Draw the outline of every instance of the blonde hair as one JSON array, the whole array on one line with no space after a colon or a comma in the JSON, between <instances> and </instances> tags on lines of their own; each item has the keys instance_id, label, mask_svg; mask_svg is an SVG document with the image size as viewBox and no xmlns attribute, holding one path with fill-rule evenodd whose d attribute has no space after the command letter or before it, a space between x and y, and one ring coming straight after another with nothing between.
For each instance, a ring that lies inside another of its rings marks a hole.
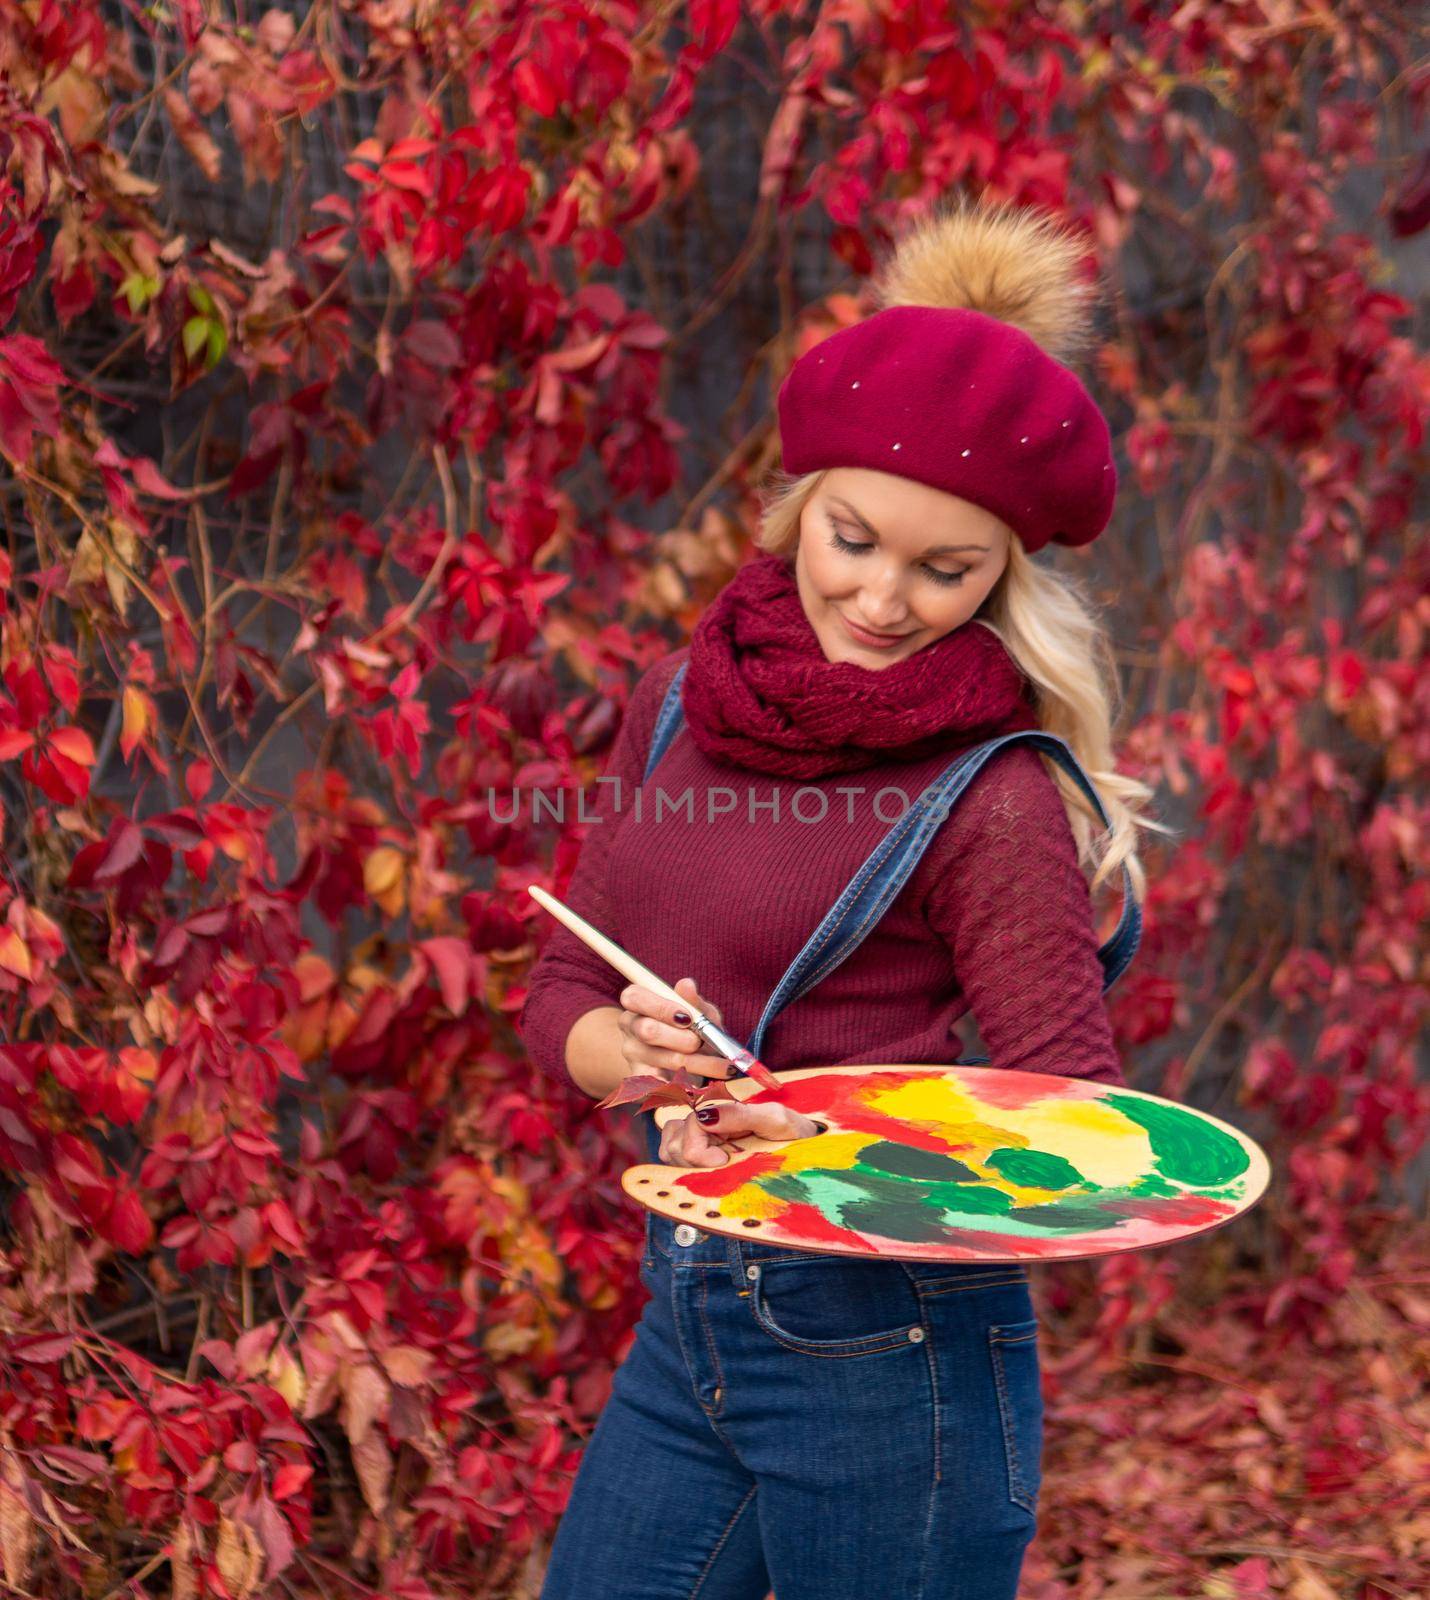
<instances>
[{"instance_id":1,"label":"blonde hair","mask_svg":"<svg viewBox=\"0 0 1430 1600\"><path fill-rule=\"evenodd\" d=\"M1082 866L1093 868L1093 889L1126 864L1140 900L1145 891L1145 873L1136 850L1139 827L1166 834L1174 831L1142 813L1154 790L1115 768L1112 726L1122 702L1112 644L1081 584L1074 578L1038 563L1011 534L1006 567L972 619L994 631L1031 683L1039 726L1066 741L1103 801L1111 825L1105 831L1081 788L1047 755L1041 756L1064 801ZM803 508L826 476L824 469L792 478L777 470L761 500L761 515L754 543L766 553L792 557L799 540Z\"/></svg>"}]
</instances>

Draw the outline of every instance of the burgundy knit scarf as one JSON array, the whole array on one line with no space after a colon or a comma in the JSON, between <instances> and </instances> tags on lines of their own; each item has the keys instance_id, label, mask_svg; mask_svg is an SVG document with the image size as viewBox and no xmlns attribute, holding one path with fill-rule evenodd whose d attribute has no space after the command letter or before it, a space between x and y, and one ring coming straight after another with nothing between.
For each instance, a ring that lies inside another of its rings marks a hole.
<instances>
[{"instance_id":1,"label":"burgundy knit scarf","mask_svg":"<svg viewBox=\"0 0 1430 1600\"><path fill-rule=\"evenodd\" d=\"M996 634L972 620L883 669L827 660L803 608L791 559L763 554L741 568L705 611L693 632L682 701L692 738L715 761L792 778L813 778L964 749L999 734L1039 726L1027 680Z\"/></svg>"}]
</instances>

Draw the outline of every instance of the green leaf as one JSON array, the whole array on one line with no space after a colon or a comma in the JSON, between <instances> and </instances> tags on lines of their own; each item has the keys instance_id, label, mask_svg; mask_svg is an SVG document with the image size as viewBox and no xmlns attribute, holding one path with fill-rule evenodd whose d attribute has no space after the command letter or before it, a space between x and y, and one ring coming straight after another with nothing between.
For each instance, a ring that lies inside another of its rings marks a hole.
<instances>
[{"instance_id":1,"label":"green leaf","mask_svg":"<svg viewBox=\"0 0 1430 1600\"><path fill-rule=\"evenodd\" d=\"M183 346L186 356L190 362L196 361L200 352L208 341L210 324L204 316L194 316L187 320L183 329Z\"/></svg>"}]
</instances>

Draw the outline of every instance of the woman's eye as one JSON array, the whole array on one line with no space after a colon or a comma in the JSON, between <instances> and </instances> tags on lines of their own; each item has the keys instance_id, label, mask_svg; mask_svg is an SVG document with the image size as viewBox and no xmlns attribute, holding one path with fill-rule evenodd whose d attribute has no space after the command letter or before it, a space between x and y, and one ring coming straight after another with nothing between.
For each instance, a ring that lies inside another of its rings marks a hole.
<instances>
[{"instance_id":1,"label":"woman's eye","mask_svg":"<svg viewBox=\"0 0 1430 1600\"><path fill-rule=\"evenodd\" d=\"M843 536L836 525L830 523L831 543L834 548L844 553L860 553L871 549L873 545L851 541ZM925 572L932 580L941 585L952 585L961 583L966 574L966 569L953 573L925 566Z\"/></svg>"},{"instance_id":2,"label":"woman's eye","mask_svg":"<svg viewBox=\"0 0 1430 1600\"><path fill-rule=\"evenodd\" d=\"M867 544L858 543L846 539L835 526L831 525L832 545L837 549L846 553L855 553L864 551L872 547Z\"/></svg>"},{"instance_id":3,"label":"woman's eye","mask_svg":"<svg viewBox=\"0 0 1430 1600\"><path fill-rule=\"evenodd\" d=\"M938 569L927 568L928 575L937 582L944 585L953 585L961 582L966 573L962 570L955 573L946 572Z\"/></svg>"}]
</instances>

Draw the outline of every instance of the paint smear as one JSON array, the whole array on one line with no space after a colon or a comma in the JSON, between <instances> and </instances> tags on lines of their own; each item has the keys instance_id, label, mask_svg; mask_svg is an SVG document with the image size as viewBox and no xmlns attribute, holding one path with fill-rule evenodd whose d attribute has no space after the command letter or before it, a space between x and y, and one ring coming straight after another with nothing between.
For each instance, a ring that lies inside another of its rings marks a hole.
<instances>
[{"instance_id":1,"label":"paint smear","mask_svg":"<svg viewBox=\"0 0 1430 1600\"><path fill-rule=\"evenodd\" d=\"M827 1125L820 1135L734 1158L721 1169L680 1169L668 1182L718 1208L723 1218L759 1220L759 1242L817 1249L890 1250L903 1254L958 1249L972 1259L989 1252L1033 1259L1074 1254L1080 1240L1090 1251L1152 1244L1235 1216L1252 1162L1247 1149L1224 1128L1183 1108L1047 1074L987 1074L974 1069L961 1084L936 1069L893 1069L860 1074L823 1073L781 1084L780 1100Z\"/></svg>"}]
</instances>

